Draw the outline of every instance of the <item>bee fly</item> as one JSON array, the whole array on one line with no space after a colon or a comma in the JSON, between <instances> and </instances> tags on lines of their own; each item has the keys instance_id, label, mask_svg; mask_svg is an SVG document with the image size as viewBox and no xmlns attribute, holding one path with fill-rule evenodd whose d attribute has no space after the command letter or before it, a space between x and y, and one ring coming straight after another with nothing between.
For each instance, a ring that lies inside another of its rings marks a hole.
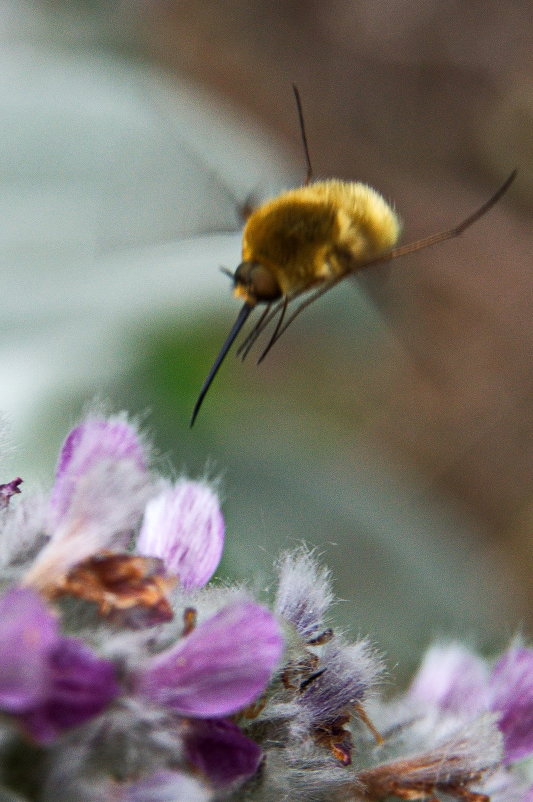
<instances>
[{"instance_id":1,"label":"bee fly","mask_svg":"<svg viewBox=\"0 0 533 802\"><path fill-rule=\"evenodd\" d=\"M244 303L199 393L191 419L192 426L207 392L223 360L253 309L259 304L265 304L264 311L237 352L244 358L265 328L277 317L273 333L258 361L262 361L270 349L302 311L348 276L376 264L386 262L459 236L492 208L507 190L515 178L515 169L491 198L456 226L404 245L397 245L401 227L396 213L377 191L365 184L334 179L312 182L312 171L300 97L297 87L293 85L307 167L306 181L302 187L284 192L253 210L246 221L242 239L242 261L233 274L225 270L233 281L234 295ZM309 292L290 314L286 315L289 304Z\"/></svg>"}]
</instances>

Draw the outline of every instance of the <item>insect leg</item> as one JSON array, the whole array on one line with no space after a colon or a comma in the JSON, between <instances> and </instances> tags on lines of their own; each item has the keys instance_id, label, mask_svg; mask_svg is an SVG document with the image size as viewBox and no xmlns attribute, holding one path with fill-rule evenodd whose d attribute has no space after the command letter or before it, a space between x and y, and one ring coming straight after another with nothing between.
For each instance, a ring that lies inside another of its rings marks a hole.
<instances>
[{"instance_id":1,"label":"insect leg","mask_svg":"<svg viewBox=\"0 0 533 802\"><path fill-rule=\"evenodd\" d=\"M415 252L456 237L460 235L488 212L498 201L508 189L513 182L517 173L516 168L493 195L473 213L457 225L449 229L442 231L405 245L394 248L387 253L368 262L363 265L356 266L354 269L358 269L369 266L375 263L383 261L389 261L398 257Z\"/></svg>"},{"instance_id":2,"label":"insect leg","mask_svg":"<svg viewBox=\"0 0 533 802\"><path fill-rule=\"evenodd\" d=\"M277 322L273 333L266 347L261 354L258 360L257 359L257 364L261 363L266 356L273 345L276 341L279 331L283 322L289 301L288 296L284 296L284 297L280 303L282 304L279 318ZM278 306L279 309L279 303Z\"/></svg>"},{"instance_id":3,"label":"insect leg","mask_svg":"<svg viewBox=\"0 0 533 802\"><path fill-rule=\"evenodd\" d=\"M320 287L305 298L296 308L287 319L282 327L280 324L276 328L275 335L268 346L268 351L273 346L301 312L316 300L346 278L347 274L342 274L323 283ZM289 298L288 301L293 300Z\"/></svg>"},{"instance_id":4,"label":"insect leg","mask_svg":"<svg viewBox=\"0 0 533 802\"><path fill-rule=\"evenodd\" d=\"M236 356L241 357L241 360L244 361L258 335L262 330L262 325L271 308L271 304L269 302L265 307L260 317L257 322L237 349Z\"/></svg>"},{"instance_id":5,"label":"insect leg","mask_svg":"<svg viewBox=\"0 0 533 802\"><path fill-rule=\"evenodd\" d=\"M284 300L280 300L272 309L270 304L268 308L269 313L263 315L260 322L261 326L256 326L251 334L251 337L247 337L247 341L242 358L243 361L259 337L284 306Z\"/></svg>"}]
</instances>

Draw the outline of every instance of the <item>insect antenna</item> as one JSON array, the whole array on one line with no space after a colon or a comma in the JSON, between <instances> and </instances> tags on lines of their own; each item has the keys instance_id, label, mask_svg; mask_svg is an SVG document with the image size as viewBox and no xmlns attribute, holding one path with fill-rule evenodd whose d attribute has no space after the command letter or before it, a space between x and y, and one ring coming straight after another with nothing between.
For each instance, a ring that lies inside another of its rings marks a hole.
<instances>
[{"instance_id":1,"label":"insect antenna","mask_svg":"<svg viewBox=\"0 0 533 802\"><path fill-rule=\"evenodd\" d=\"M459 236L488 212L500 199L509 188L516 176L517 170L515 169L493 195L473 213L454 227L395 248L364 263L355 263L347 267L346 271L326 282L300 303L285 322L283 326L278 326L273 339L268 346L268 351L288 328L299 314L311 304L343 280L349 275L377 264L391 261L399 257L413 253Z\"/></svg>"},{"instance_id":2,"label":"insect antenna","mask_svg":"<svg viewBox=\"0 0 533 802\"><path fill-rule=\"evenodd\" d=\"M304 186L308 185L312 179L313 171L310 158L303 114L301 99L297 85L293 83L292 86L296 101L299 121L300 129L305 156L307 169L305 183L304 181Z\"/></svg>"},{"instance_id":3,"label":"insect antenna","mask_svg":"<svg viewBox=\"0 0 533 802\"><path fill-rule=\"evenodd\" d=\"M205 396L218 370L235 339L238 335L254 306L245 303L241 308L237 318L208 374L208 375L201 389L194 407L190 423L190 428L194 423Z\"/></svg>"},{"instance_id":4,"label":"insect antenna","mask_svg":"<svg viewBox=\"0 0 533 802\"><path fill-rule=\"evenodd\" d=\"M285 316L289 300L289 296L284 296L281 302L277 305L276 310L281 306L280 314L273 333L267 345L257 360L257 364L261 363L268 353L273 345L276 341Z\"/></svg>"}]
</instances>

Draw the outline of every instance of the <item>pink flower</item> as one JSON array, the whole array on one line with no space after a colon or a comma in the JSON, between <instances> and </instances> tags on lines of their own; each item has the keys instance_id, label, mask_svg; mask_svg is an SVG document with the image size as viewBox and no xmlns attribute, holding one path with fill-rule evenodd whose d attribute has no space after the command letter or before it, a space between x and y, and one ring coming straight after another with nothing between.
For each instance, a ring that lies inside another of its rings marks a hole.
<instances>
[{"instance_id":1,"label":"pink flower","mask_svg":"<svg viewBox=\"0 0 533 802\"><path fill-rule=\"evenodd\" d=\"M136 547L138 553L162 558L168 572L176 575L185 589L201 587L207 583L218 566L224 545L224 523L217 496L207 485L197 482L181 480L174 486L167 489L148 503Z\"/></svg>"}]
</instances>

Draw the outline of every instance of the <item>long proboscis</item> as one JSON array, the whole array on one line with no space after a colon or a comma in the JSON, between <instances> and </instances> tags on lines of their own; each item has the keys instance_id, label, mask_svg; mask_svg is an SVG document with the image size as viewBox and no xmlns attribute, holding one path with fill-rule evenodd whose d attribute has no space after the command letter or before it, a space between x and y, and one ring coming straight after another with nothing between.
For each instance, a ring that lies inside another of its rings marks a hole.
<instances>
[{"instance_id":1,"label":"long proboscis","mask_svg":"<svg viewBox=\"0 0 533 802\"><path fill-rule=\"evenodd\" d=\"M235 322L210 370L206 379L201 389L194 407L190 423L191 428L192 427L208 390L224 359L247 319L250 313L254 307L246 302L242 307Z\"/></svg>"}]
</instances>

